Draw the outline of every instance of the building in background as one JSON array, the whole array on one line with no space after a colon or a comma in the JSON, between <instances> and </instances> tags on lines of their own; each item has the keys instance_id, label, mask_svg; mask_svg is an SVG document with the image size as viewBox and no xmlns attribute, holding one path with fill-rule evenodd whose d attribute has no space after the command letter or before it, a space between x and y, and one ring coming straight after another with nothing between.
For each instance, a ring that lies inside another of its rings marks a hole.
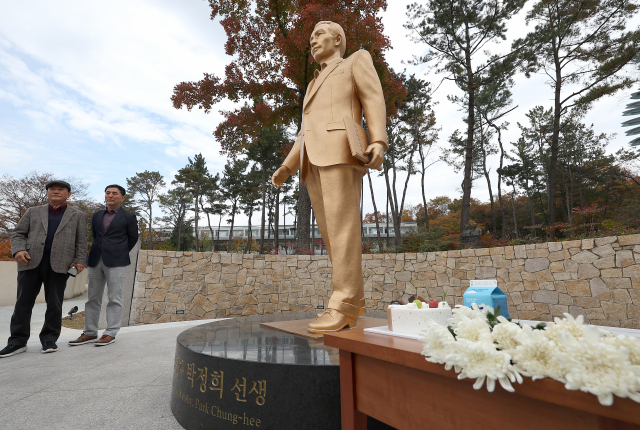
<instances>
[{"instance_id":1,"label":"building in background","mask_svg":"<svg viewBox=\"0 0 640 430\"><path fill-rule=\"evenodd\" d=\"M230 232L230 226L212 227L211 231L208 226L198 227L199 239L204 242L211 241L212 231L213 233L213 241L220 252L226 252L226 248L228 244ZM279 247L282 252L292 253L296 239L296 228L294 224L289 225L279 226ZM363 223L363 238L367 239L372 242L373 246L377 246L377 235L375 223ZM314 245L314 252L319 255L327 252L321 240L319 229L315 225L315 232L313 228L309 234L315 240ZM248 226L234 226L233 231L233 239L242 240L247 240L249 237L249 230ZM395 238L395 233L392 225L386 226L386 223L380 223L380 235L383 240ZM153 230L157 233L159 241L169 240L172 233L172 229L167 227L158 227ZM401 226L402 236L417 229L417 222L402 222ZM269 230L265 228L265 246L269 247L272 246L275 235L274 229ZM252 240L260 241L260 227L252 226L251 231Z\"/></svg>"}]
</instances>

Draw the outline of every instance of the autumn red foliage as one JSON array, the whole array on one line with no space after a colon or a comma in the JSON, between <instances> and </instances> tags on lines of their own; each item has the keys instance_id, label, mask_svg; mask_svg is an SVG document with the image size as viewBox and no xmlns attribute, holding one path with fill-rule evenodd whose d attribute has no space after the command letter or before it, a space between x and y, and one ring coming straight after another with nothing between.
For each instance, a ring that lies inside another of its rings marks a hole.
<instances>
[{"instance_id":1,"label":"autumn red foliage","mask_svg":"<svg viewBox=\"0 0 640 430\"><path fill-rule=\"evenodd\" d=\"M227 35L224 51L234 59L226 66L224 78L206 73L201 81L183 82L175 86L172 101L175 108L198 108L207 111L224 98L238 103L244 100L252 101L229 111L221 111L224 119L213 133L221 144L223 154L235 156L256 139L262 128L277 126L300 126L302 102L308 85L318 67L310 54L309 38L315 24L323 19L340 23L346 32L347 46L345 57L362 48L370 52L384 88L388 115L396 115L396 106L407 94L400 78L388 67L383 54L391 48L389 39L384 35L380 12L386 9L386 0L259 0L255 2L230 0L209 0L212 20L219 19Z\"/></svg>"},{"instance_id":2,"label":"autumn red foliage","mask_svg":"<svg viewBox=\"0 0 640 430\"><path fill-rule=\"evenodd\" d=\"M13 260L11 250L10 239L5 239L7 240L0 240L0 261L11 261Z\"/></svg>"},{"instance_id":3,"label":"autumn red foliage","mask_svg":"<svg viewBox=\"0 0 640 430\"><path fill-rule=\"evenodd\" d=\"M379 223L386 222L387 218L387 216L382 214L379 210L377 213L367 213L363 218L363 222L368 223L375 223L376 221L376 216Z\"/></svg>"}]
</instances>

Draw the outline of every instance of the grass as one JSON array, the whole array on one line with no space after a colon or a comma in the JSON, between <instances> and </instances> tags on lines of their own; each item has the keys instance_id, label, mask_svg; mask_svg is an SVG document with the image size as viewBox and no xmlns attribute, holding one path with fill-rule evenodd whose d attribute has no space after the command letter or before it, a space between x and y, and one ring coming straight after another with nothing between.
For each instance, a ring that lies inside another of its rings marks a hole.
<instances>
[{"instance_id":1,"label":"grass","mask_svg":"<svg viewBox=\"0 0 640 430\"><path fill-rule=\"evenodd\" d=\"M84 329L85 321L85 312L81 311L73 315L73 319L71 319L67 316L62 319L62 326L69 328L76 329L80 329L80 330Z\"/></svg>"}]
</instances>

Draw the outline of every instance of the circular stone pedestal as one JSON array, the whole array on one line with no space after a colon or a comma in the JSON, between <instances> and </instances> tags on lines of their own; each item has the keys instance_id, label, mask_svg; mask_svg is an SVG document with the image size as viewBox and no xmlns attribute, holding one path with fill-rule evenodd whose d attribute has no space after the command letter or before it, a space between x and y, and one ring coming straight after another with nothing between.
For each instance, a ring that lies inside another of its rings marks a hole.
<instances>
[{"instance_id":1,"label":"circular stone pedestal","mask_svg":"<svg viewBox=\"0 0 640 430\"><path fill-rule=\"evenodd\" d=\"M219 321L190 328L178 336L175 357L171 408L178 422L186 429L249 429L308 430L317 429L328 430L341 429L339 365L338 349L324 346L322 339L317 340L259 326L266 322L316 318L314 313L260 315ZM392 429L387 425L368 417L368 429ZM386 316L372 314L366 316Z\"/></svg>"}]
</instances>

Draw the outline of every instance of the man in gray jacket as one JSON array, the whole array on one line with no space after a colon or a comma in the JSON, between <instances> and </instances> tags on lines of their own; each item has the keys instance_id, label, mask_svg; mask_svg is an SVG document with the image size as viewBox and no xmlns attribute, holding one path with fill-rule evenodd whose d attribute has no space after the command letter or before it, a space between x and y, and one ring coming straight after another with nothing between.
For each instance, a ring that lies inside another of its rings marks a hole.
<instances>
[{"instance_id":1,"label":"man in gray jacket","mask_svg":"<svg viewBox=\"0 0 640 430\"><path fill-rule=\"evenodd\" d=\"M0 357L7 357L27 350L27 342L30 336L30 322L33 306L43 283L47 307L44 324L40 335L42 353L57 352L56 342L61 332L62 306L69 270L74 266L79 274L85 267L87 256L87 226L86 215L75 207L66 205L71 192L71 185L64 181L52 181L46 185L49 204L29 208L19 222L11 235L11 252L18 265L17 299L10 325L11 335L6 346L0 353Z\"/></svg>"}]
</instances>

